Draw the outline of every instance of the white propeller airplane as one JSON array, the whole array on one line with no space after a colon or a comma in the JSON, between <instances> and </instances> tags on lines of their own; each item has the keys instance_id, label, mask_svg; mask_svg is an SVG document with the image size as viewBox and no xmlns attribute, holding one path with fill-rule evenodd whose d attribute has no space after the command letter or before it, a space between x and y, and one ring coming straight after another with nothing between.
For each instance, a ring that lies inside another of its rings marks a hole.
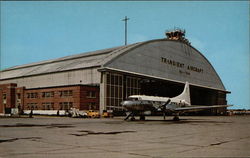
<instances>
[{"instance_id":1,"label":"white propeller airplane","mask_svg":"<svg viewBox=\"0 0 250 158\"><path fill-rule=\"evenodd\" d=\"M124 120L131 118L130 120L133 121L135 120L135 115L139 115L140 116L140 120L145 120L145 115L147 115L156 110L158 111L162 111L164 116L164 121L165 119L165 112L169 112L173 113L174 117L173 120L175 121L179 121L179 114L190 112L205 110L205 109L220 108L232 106L233 105L219 105L203 106L191 105L190 96L189 83L187 82L186 81L185 86L183 92L179 95L175 97L171 98L167 97L147 96L143 95L133 95L128 97L128 100L121 102L121 104L129 113L125 119Z\"/></svg>"}]
</instances>

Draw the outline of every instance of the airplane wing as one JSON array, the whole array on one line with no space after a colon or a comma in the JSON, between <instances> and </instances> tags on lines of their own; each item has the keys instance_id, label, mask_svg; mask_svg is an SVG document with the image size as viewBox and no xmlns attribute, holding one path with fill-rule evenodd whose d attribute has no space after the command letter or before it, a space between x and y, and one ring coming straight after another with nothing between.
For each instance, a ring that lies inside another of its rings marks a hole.
<instances>
[{"instance_id":1,"label":"airplane wing","mask_svg":"<svg viewBox=\"0 0 250 158\"><path fill-rule=\"evenodd\" d=\"M220 108L232 106L233 105L218 105L206 106L202 106L194 105L196 106L192 105L194 106L184 107L180 107L172 109L171 110L171 111L182 112L191 112L204 110L209 109Z\"/></svg>"}]
</instances>

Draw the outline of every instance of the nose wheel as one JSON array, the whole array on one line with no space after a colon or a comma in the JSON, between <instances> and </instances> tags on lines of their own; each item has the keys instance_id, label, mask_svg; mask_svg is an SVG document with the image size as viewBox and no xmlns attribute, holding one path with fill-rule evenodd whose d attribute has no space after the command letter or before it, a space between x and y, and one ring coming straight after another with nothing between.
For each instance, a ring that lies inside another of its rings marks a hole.
<instances>
[{"instance_id":1,"label":"nose wheel","mask_svg":"<svg viewBox=\"0 0 250 158\"><path fill-rule=\"evenodd\" d=\"M130 121L135 121L135 117L133 115L130 119Z\"/></svg>"}]
</instances>

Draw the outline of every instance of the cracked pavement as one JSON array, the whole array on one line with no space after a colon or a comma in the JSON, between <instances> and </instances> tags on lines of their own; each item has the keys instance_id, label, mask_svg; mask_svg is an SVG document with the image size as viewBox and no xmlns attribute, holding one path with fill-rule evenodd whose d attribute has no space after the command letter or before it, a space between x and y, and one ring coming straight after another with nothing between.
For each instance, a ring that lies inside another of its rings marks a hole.
<instances>
[{"instance_id":1,"label":"cracked pavement","mask_svg":"<svg viewBox=\"0 0 250 158\"><path fill-rule=\"evenodd\" d=\"M123 121L123 118L103 119L88 119L78 118L56 117L48 117L36 116L33 118L0 118L0 157L26 157L91 157L126 158L130 157L143 158L152 157L156 158L173 157L250 157L250 116L205 116L201 117L195 116L182 116L180 122L169 121L173 118L168 116L166 121L162 121L162 117L147 117L147 121L139 121L131 122Z\"/></svg>"}]
</instances>

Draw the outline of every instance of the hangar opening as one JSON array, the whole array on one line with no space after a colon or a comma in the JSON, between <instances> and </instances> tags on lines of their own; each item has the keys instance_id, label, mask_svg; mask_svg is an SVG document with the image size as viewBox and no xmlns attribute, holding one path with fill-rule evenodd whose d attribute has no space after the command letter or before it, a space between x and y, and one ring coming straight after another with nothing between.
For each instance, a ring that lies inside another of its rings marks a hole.
<instances>
[{"instance_id":1,"label":"hangar opening","mask_svg":"<svg viewBox=\"0 0 250 158\"><path fill-rule=\"evenodd\" d=\"M129 96L134 95L161 96L159 97L174 97L182 93L184 87L184 83L180 83L176 82L150 78L143 76L139 76L118 72L109 71L104 73L106 77L106 85L105 87L106 91L106 95L105 100L106 110L110 110L117 113L124 110L120 103L124 100L126 100ZM226 100L226 92L222 92L217 90L191 85L190 86L190 90L191 104L194 105L225 105L227 101ZM212 110L208 110L205 112L200 112L203 114L219 113L216 111Z\"/></svg>"},{"instance_id":2,"label":"hangar opening","mask_svg":"<svg viewBox=\"0 0 250 158\"><path fill-rule=\"evenodd\" d=\"M177 83L173 82L164 81L156 80L155 79L151 80L147 79L149 80L141 80L140 82L141 90L141 94L144 95L154 96L169 97L174 97L182 93L182 92L184 88L184 84ZM191 104L194 105L214 105L225 104L226 102L225 97L226 93L220 92L215 90L194 86L190 85Z\"/></svg>"}]
</instances>

